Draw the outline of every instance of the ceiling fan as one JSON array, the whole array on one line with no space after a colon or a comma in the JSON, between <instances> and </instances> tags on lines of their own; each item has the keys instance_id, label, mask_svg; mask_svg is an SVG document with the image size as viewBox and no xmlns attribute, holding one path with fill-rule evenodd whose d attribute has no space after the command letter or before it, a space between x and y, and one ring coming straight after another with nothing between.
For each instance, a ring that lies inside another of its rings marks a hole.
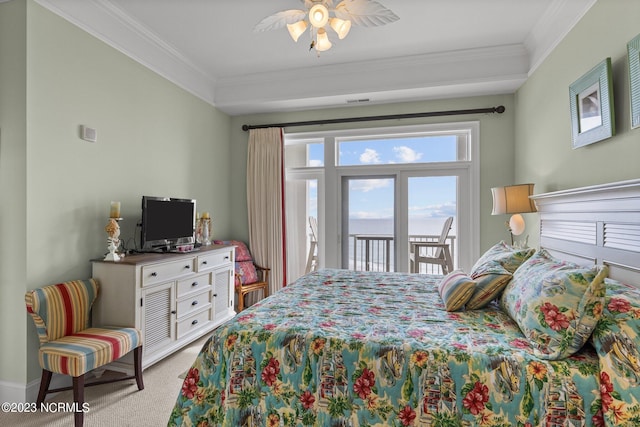
<instances>
[{"instance_id":1,"label":"ceiling fan","mask_svg":"<svg viewBox=\"0 0 640 427\"><path fill-rule=\"evenodd\" d=\"M337 33L339 39L343 39L349 32L352 25L371 27L389 24L399 19L397 15L378 2L371 0L344 0L334 6L333 0L301 0L304 5L305 9L292 9L278 12L263 19L253 28L257 32L279 29L286 26L293 40L297 42L300 36L309 28L311 40L309 50L315 49L317 53L330 49L332 45L327 34L327 26Z\"/></svg>"}]
</instances>

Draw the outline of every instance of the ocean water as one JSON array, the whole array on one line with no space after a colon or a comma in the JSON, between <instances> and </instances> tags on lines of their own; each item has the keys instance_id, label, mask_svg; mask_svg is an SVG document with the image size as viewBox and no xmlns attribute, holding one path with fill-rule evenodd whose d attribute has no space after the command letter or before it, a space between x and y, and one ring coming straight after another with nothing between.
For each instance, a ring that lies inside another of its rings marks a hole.
<instances>
[{"instance_id":1,"label":"ocean water","mask_svg":"<svg viewBox=\"0 0 640 427\"><path fill-rule=\"evenodd\" d=\"M393 235L393 219L389 218L351 218L349 221L349 234L360 234ZM409 235L435 235L439 236L446 218L423 218L421 219L410 219L409 226ZM449 234L456 235L456 223L455 219L452 225L452 229Z\"/></svg>"}]
</instances>

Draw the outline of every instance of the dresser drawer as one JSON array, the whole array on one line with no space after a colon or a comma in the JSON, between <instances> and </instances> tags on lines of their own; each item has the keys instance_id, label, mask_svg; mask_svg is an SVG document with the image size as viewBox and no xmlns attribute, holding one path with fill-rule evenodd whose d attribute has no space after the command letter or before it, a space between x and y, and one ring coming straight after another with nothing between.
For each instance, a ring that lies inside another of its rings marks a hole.
<instances>
[{"instance_id":1,"label":"dresser drawer","mask_svg":"<svg viewBox=\"0 0 640 427\"><path fill-rule=\"evenodd\" d=\"M211 317L211 310L206 310L178 322L177 327L177 340L188 334L210 323Z\"/></svg>"},{"instance_id":2,"label":"dresser drawer","mask_svg":"<svg viewBox=\"0 0 640 427\"><path fill-rule=\"evenodd\" d=\"M215 252L199 255L197 258L197 267L198 271L204 271L210 269L215 268L221 265L227 264L233 261L234 248L233 247Z\"/></svg>"},{"instance_id":3,"label":"dresser drawer","mask_svg":"<svg viewBox=\"0 0 640 427\"><path fill-rule=\"evenodd\" d=\"M209 308L211 307L211 293L209 289L207 291L187 297L177 303L177 317L180 318L185 316L192 312L201 310L206 307Z\"/></svg>"},{"instance_id":4,"label":"dresser drawer","mask_svg":"<svg viewBox=\"0 0 640 427\"><path fill-rule=\"evenodd\" d=\"M182 276L193 273L195 265L195 257L194 257L168 262L166 262L159 264L142 265L142 286L145 286L162 282Z\"/></svg>"},{"instance_id":5,"label":"dresser drawer","mask_svg":"<svg viewBox=\"0 0 640 427\"><path fill-rule=\"evenodd\" d=\"M179 279L177 286L177 298L179 299L185 295L194 293L198 293L206 289L211 289L210 280L210 273L206 273L180 280Z\"/></svg>"}]
</instances>

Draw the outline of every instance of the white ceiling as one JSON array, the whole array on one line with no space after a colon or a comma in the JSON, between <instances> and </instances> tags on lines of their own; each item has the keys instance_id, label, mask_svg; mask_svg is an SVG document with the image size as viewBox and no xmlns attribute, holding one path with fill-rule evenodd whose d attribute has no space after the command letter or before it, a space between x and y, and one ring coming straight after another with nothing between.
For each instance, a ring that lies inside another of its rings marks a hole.
<instances>
[{"instance_id":1,"label":"white ceiling","mask_svg":"<svg viewBox=\"0 0 640 427\"><path fill-rule=\"evenodd\" d=\"M309 49L305 33L295 44L285 29L256 33L252 28L263 18L281 10L302 8L299 0L35 0L40 4L63 17L223 111L232 115L301 109L345 106L355 102L381 103L514 92L592 5L597 0L378 0L400 17L399 21L380 27L354 27L344 40L333 40L333 47L319 56Z\"/></svg>"}]
</instances>

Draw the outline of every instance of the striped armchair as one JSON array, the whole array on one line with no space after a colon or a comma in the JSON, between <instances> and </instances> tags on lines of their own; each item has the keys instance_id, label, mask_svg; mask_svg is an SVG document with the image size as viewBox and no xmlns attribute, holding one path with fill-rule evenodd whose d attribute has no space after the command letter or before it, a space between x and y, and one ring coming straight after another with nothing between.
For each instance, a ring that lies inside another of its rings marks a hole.
<instances>
[{"instance_id":1,"label":"striped armchair","mask_svg":"<svg viewBox=\"0 0 640 427\"><path fill-rule=\"evenodd\" d=\"M73 389L76 411L74 415L76 427L83 426L84 387L135 378L139 391L144 388L141 363L142 351L141 332L134 328L112 327L90 328L91 308L98 294L98 282L94 279L71 281L28 291L25 296L27 312L32 316L40 340L39 361L42 368L42 375L37 402L38 406L43 402L46 394L66 390ZM135 376L97 381L85 384L85 373L107 364L130 352L134 351ZM68 375L73 378L73 386L48 390L53 373Z\"/></svg>"}]
</instances>

